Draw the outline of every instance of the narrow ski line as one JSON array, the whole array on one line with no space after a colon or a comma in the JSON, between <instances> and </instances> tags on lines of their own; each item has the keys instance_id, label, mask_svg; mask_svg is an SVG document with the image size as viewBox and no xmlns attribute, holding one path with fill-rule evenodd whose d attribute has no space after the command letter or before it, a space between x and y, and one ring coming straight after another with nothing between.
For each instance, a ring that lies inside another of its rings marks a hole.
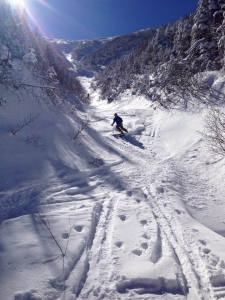
<instances>
[{"instance_id":1,"label":"narrow ski line","mask_svg":"<svg viewBox=\"0 0 225 300\"><path fill-rule=\"evenodd\" d=\"M160 209L156 203L152 203L153 201L154 200L147 201L149 200L146 200L148 204L152 210L156 220L161 230L167 238L167 240L173 250L174 253L177 261L181 270L183 283L184 287L185 295L187 298L187 291L188 285L193 287L193 283L199 290L199 286L194 274L194 280L188 276L187 271L186 273L184 269L181 262L182 261L179 257L184 254L183 251L178 243L176 236L174 234L169 222L166 218L166 216L162 213ZM146 189L148 194L149 196L149 192L147 187ZM191 269L191 263L190 265L190 271ZM187 256L187 260L188 262L188 258ZM164 222L167 221L166 223ZM186 283L187 280L187 285Z\"/></svg>"},{"instance_id":2,"label":"narrow ski line","mask_svg":"<svg viewBox=\"0 0 225 300\"><path fill-rule=\"evenodd\" d=\"M190 248L186 248L187 243L185 241L183 235L179 236L176 231L178 225L181 226L176 217L176 221L173 210L168 211L168 207L166 209L163 203L160 206L160 199L158 199L157 194L153 195L153 193L149 190L153 183L150 184L148 175L144 173L146 161L149 161L151 158L148 153L142 153L145 155L138 158L138 170L139 176L136 176L137 179L142 177L141 183L142 189L147 192L147 196L148 196L146 200L152 211L159 226L164 233L168 240L173 250L180 267L182 275L182 279L184 287L184 291L187 298L187 293L188 285L195 288L198 292L198 296L201 297L200 295L204 294L204 299L214 299L214 294L210 282L209 278L200 278L198 274L201 273L198 269L196 270L194 266L196 259L192 258L193 254L189 255L190 251ZM202 260L201 257L197 257L197 263L200 259L201 263L201 268L204 267L205 273L208 273ZM162 171L156 172L155 169L155 175L151 173L151 178L157 178ZM170 169L174 169L173 161L169 161L170 165ZM196 248L197 247L194 241L192 239L192 246ZM179 185L179 191L180 189L181 179L178 181ZM167 209L168 213L166 214L163 212ZM168 214L170 215L171 219L168 219ZM183 176L175 175L179 178ZM143 186L143 182L145 183Z\"/></svg>"},{"instance_id":3,"label":"narrow ski line","mask_svg":"<svg viewBox=\"0 0 225 300\"><path fill-rule=\"evenodd\" d=\"M101 214L99 220L98 225L92 247L94 249L98 248L100 250L96 253L90 249L89 253L90 261L89 272L84 286L77 299L91 299L98 296L102 286L109 286L109 290L114 290L110 286L111 276L112 272L113 264L111 253L111 244L113 228L113 220L119 200L119 197L115 200L115 195L113 192L112 195L109 195L109 199L104 203ZM96 287L88 288L93 285L87 280L93 277L94 272L94 277L98 283ZM114 206L114 201L116 202Z\"/></svg>"},{"instance_id":4,"label":"narrow ski line","mask_svg":"<svg viewBox=\"0 0 225 300\"><path fill-rule=\"evenodd\" d=\"M196 290L200 300L203 294L203 299L215 299L214 293L209 279L208 272L200 255L196 258L197 253L192 253L191 249L195 249L198 247L191 237L187 240L185 238L182 234L179 235L176 231L178 227L182 229L180 223L174 214L175 213L171 206L164 207L164 203L161 203L160 197L158 197L151 192L150 187L154 184L149 182L149 174L144 173L146 162L150 163L154 160L151 155L139 149L134 150L132 146L132 159L137 153L137 161L138 171L133 178L133 182L138 181L141 185L144 192L145 189L149 200L146 200L152 211L161 230L167 238L168 243L170 244L180 268L182 276L185 297L188 298L188 292L187 294L188 287L192 287L192 293ZM180 174L179 170L174 174L180 180L177 180L177 186L175 192L183 190L182 183L183 174ZM126 152L130 153L131 146L124 141L119 141L120 146L124 148ZM158 169L151 173L150 178L157 178L162 171ZM168 163L171 170L175 170L173 159L169 157ZM198 275L203 273L208 275L202 276ZM133 185L131 181L128 180L132 186ZM171 219L167 219L169 215ZM140 157L140 150L142 154ZM164 175L168 177L168 174ZM189 247L191 242L191 248ZM195 265L197 261L198 265Z\"/></svg>"},{"instance_id":5,"label":"narrow ski line","mask_svg":"<svg viewBox=\"0 0 225 300\"><path fill-rule=\"evenodd\" d=\"M183 292L186 298L187 298L188 286L187 281L185 277L182 265L180 261L179 256L177 253L176 246L175 248L173 244L179 245L178 244L178 242L175 236L174 235L175 241L175 243L171 243L167 233L164 228L165 224L164 226L158 221L159 215L152 206L147 200L148 204L152 210L155 217L155 219L159 227L159 231L160 229L164 234L165 237L167 237L167 241L171 248L173 252L175 257L178 262L179 267L181 271L181 275L183 283ZM143 175L143 171L144 167L141 172L140 170L140 166L138 169L139 170L138 174L136 174L135 178L139 181L140 179L138 178L141 178L142 184L143 186L143 182L148 182L148 180L146 181L147 176L145 175ZM144 155L143 160L142 159L138 158L138 163L141 165L143 165L143 161L146 157L149 159L149 155ZM124 144L122 141L121 144L123 144L124 148L129 148L129 146ZM146 194L151 195L150 191ZM149 185L150 187L150 184L147 184L147 186Z\"/></svg>"},{"instance_id":6,"label":"narrow ski line","mask_svg":"<svg viewBox=\"0 0 225 300\"><path fill-rule=\"evenodd\" d=\"M194 268L194 265L197 259L192 259L188 253L190 253L190 246L187 250L186 247L187 243L183 240L183 235L181 236L177 235L177 227L180 222L176 219L175 221L174 211L167 211L167 214L164 213L165 207L160 205L160 199L157 200L157 195L153 195L149 187L153 184L150 184L148 178L146 180L147 183L144 189L147 193L148 197L147 203L151 208L161 229L167 237L168 241L173 249L178 261L179 261L180 267L184 276L183 281L185 284L185 279L186 277L187 283L190 287L194 287L198 292L200 298L202 293L204 295L204 299L214 299L213 291L208 277L206 281L202 281L202 278L198 275L199 271ZM169 215L171 219L169 220L167 215ZM197 261L201 260L198 256ZM204 262L201 266L202 267L203 265L205 270ZM190 243L190 241L187 242ZM194 245L191 246L194 247Z\"/></svg>"},{"instance_id":7,"label":"narrow ski line","mask_svg":"<svg viewBox=\"0 0 225 300\"><path fill-rule=\"evenodd\" d=\"M176 167L175 159L160 143L159 139L155 140L154 144L142 149L129 142L129 140L117 139L105 135L105 139L111 148L116 150L117 154L123 158L128 154L129 156L129 161L125 159L122 164L114 169L115 174L121 174L124 169L127 171L123 173L123 183L124 191L132 190L138 187L146 194L146 202L151 209L159 229L160 235L159 241L163 236L163 241L167 244L177 265L178 279L182 286L184 295L186 299L193 299L210 300L215 299L215 294L211 284L208 271L203 259L199 252L197 243L191 233L186 223L179 220L178 214L184 213L175 207L165 197L175 196L182 200L185 196L186 189L184 177L188 177L187 170L183 166ZM112 197L104 214L104 218L103 222L105 227L101 235L104 236L100 244L100 249L96 265L102 261L103 264L110 264L110 268L104 269L103 266L98 267L99 278L107 278L107 284L113 289L112 285L117 279L109 275L114 273L115 263L112 257L112 251L110 251L113 237L113 229L114 217L120 200L117 197L113 208ZM162 178L170 184L170 195L164 192L164 185L162 188L158 178ZM151 128L150 137L158 138L158 128ZM165 152L165 158L161 160L160 155ZM153 167L146 170L146 164ZM153 188L159 189L156 193ZM184 216L192 218L189 214ZM156 255L155 262L159 259ZM94 293L98 296L98 291Z\"/></svg>"},{"instance_id":8,"label":"narrow ski line","mask_svg":"<svg viewBox=\"0 0 225 300\"><path fill-rule=\"evenodd\" d=\"M191 262L194 267L195 265L196 276L198 276L202 287L207 295L211 296L212 299L217 299L216 294L210 278L210 273L199 248L192 236L189 228L184 228L186 229L181 228L181 225L177 218L173 218L175 223L174 226L179 226L183 232L182 236L183 244L189 256ZM179 176L184 184L183 189L184 193L182 197L186 198L186 195L190 189L190 185L191 185L190 181L193 182L193 178L198 177L194 172L191 177L189 172L187 172L185 168L182 168L176 176ZM198 185L201 191L203 186L207 186L205 181L200 180ZM198 188L195 193L196 195L200 195ZM194 220L196 220L191 217L188 213L188 217ZM182 180L182 178L188 178L188 180ZM189 250L192 249L192 251ZM208 189L203 189L206 190Z\"/></svg>"}]
</instances>

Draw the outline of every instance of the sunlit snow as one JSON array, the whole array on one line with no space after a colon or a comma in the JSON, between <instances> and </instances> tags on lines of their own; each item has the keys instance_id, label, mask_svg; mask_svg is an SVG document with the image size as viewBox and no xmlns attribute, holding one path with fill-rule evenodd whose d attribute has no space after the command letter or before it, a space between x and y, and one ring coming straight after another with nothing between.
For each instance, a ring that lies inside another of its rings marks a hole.
<instances>
[{"instance_id":1,"label":"sunlit snow","mask_svg":"<svg viewBox=\"0 0 225 300\"><path fill-rule=\"evenodd\" d=\"M7 130L7 123L1 130L3 138L0 148L2 158L0 176L2 202L1 211L2 223L0 227L0 300L51 299L167 299L172 300L223 299L225 295L225 241L224 160L218 160L211 155L198 131L202 130L204 109L189 108L185 111L167 111L142 97L136 97L129 91L122 96L120 101L109 104L105 101L100 101L98 93L91 89L91 80L84 77L80 80L90 94L91 105L79 105L76 113L69 115L49 113L45 108L41 120L36 125L40 131L45 130L47 137L47 149L43 151L27 148L19 137L13 137ZM71 127L71 121L77 124L84 119L89 119L89 125L79 140L74 143L68 137ZM111 124L115 111L123 118L125 127L130 131L121 139ZM222 83L218 74L215 84ZM11 115L12 121L16 112Z\"/></svg>"}]
</instances>

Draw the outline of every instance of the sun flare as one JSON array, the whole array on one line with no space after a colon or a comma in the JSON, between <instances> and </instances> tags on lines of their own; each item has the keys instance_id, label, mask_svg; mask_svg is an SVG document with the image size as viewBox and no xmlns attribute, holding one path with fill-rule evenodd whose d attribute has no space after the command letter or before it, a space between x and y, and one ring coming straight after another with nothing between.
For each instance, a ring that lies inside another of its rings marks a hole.
<instances>
[{"instance_id":1,"label":"sun flare","mask_svg":"<svg viewBox=\"0 0 225 300\"><path fill-rule=\"evenodd\" d=\"M48 35L47 32L48 32L48 28L44 27L41 21L37 16L38 14L34 13L37 8L39 9L48 10L55 14L60 15L60 12L55 9L54 6L49 4L47 0L6 0L12 5L13 9L20 10L20 8L25 9L26 13L28 17L28 21L31 27L33 28L37 26L40 32L44 35Z\"/></svg>"},{"instance_id":2,"label":"sun flare","mask_svg":"<svg viewBox=\"0 0 225 300\"><path fill-rule=\"evenodd\" d=\"M13 6L19 6L20 5L21 6L25 6L25 1L23 0L9 0L9 3Z\"/></svg>"}]
</instances>

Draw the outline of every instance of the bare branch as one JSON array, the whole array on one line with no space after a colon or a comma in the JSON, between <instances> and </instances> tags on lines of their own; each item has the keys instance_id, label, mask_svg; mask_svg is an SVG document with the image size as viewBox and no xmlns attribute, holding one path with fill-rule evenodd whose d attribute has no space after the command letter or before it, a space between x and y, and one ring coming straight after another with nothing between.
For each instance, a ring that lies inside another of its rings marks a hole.
<instances>
[{"instance_id":1,"label":"bare branch","mask_svg":"<svg viewBox=\"0 0 225 300\"><path fill-rule=\"evenodd\" d=\"M32 147L32 146L38 149L43 150L46 148L46 145L41 136L41 135L34 133L30 136L27 136L25 140L25 144L26 142L27 146Z\"/></svg>"},{"instance_id":2,"label":"bare branch","mask_svg":"<svg viewBox=\"0 0 225 300\"><path fill-rule=\"evenodd\" d=\"M38 118L40 114L36 113L30 113L29 117L27 118L25 118L17 124L13 125L10 125L10 132L14 135L16 135L16 133L26 126L33 122Z\"/></svg>"},{"instance_id":3,"label":"bare branch","mask_svg":"<svg viewBox=\"0 0 225 300\"><path fill-rule=\"evenodd\" d=\"M35 85L30 84L26 83L21 83L20 86L24 86L36 88L43 89L48 89L57 90L61 90L58 88L53 86L49 86Z\"/></svg>"},{"instance_id":4,"label":"bare branch","mask_svg":"<svg viewBox=\"0 0 225 300\"><path fill-rule=\"evenodd\" d=\"M44 215L39 213L40 214L34 214L34 216L40 220L49 232L52 238L56 244L60 251L63 257L65 256L65 251L63 251L61 246L60 245L52 232L51 227L50 229L50 224L48 220L46 222Z\"/></svg>"},{"instance_id":5,"label":"bare branch","mask_svg":"<svg viewBox=\"0 0 225 300\"><path fill-rule=\"evenodd\" d=\"M78 126L76 130L72 130L68 135L69 135L70 139L74 141L81 137L82 135L83 130L85 129L89 122L88 120L85 122L81 121L83 122Z\"/></svg>"},{"instance_id":6,"label":"bare branch","mask_svg":"<svg viewBox=\"0 0 225 300\"><path fill-rule=\"evenodd\" d=\"M104 163L103 159L99 156L94 158L93 159L90 163L91 164L96 167L98 168L102 166Z\"/></svg>"},{"instance_id":7,"label":"bare branch","mask_svg":"<svg viewBox=\"0 0 225 300\"><path fill-rule=\"evenodd\" d=\"M65 254L66 255L69 243L69 239L73 228L75 227L70 225L70 229L69 229L67 242L66 247L64 252Z\"/></svg>"},{"instance_id":8,"label":"bare branch","mask_svg":"<svg viewBox=\"0 0 225 300\"><path fill-rule=\"evenodd\" d=\"M219 109L211 108L208 113L204 119L205 124L205 128L204 132L198 132L202 135L206 142L210 150L215 153L220 155L225 156L225 112L221 109Z\"/></svg>"},{"instance_id":9,"label":"bare branch","mask_svg":"<svg viewBox=\"0 0 225 300\"><path fill-rule=\"evenodd\" d=\"M6 106L6 104L7 102L3 96L0 96L0 109L4 109Z\"/></svg>"}]
</instances>

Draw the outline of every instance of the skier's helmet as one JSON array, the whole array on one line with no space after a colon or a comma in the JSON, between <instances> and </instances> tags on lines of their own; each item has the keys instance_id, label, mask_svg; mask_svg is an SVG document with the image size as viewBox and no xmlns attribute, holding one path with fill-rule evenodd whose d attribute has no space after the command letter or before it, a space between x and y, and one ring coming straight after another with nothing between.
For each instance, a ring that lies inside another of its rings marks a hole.
<instances>
[{"instance_id":1,"label":"skier's helmet","mask_svg":"<svg viewBox=\"0 0 225 300\"><path fill-rule=\"evenodd\" d=\"M114 115L116 118L117 114L117 113L115 113Z\"/></svg>"}]
</instances>

